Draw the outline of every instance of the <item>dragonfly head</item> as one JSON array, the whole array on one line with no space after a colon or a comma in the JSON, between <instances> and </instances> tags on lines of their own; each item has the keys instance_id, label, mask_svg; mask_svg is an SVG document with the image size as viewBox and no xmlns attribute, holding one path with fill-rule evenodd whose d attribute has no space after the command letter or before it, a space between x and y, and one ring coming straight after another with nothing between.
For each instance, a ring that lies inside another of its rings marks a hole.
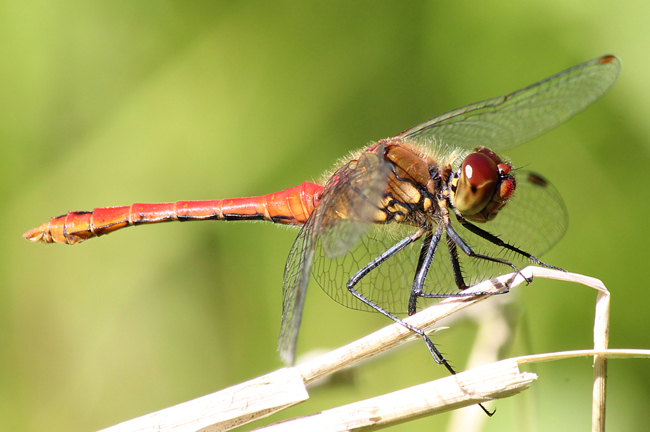
<instances>
[{"instance_id":1,"label":"dragonfly head","mask_svg":"<svg viewBox=\"0 0 650 432\"><path fill-rule=\"evenodd\" d=\"M509 173L513 166L502 161L500 157L490 150L484 147L477 148L465 158L459 171L455 173L452 180L451 193L452 202L457 210L467 219L477 222L486 222L495 218L498 212L512 195L515 189L515 178Z\"/></svg>"}]
</instances>

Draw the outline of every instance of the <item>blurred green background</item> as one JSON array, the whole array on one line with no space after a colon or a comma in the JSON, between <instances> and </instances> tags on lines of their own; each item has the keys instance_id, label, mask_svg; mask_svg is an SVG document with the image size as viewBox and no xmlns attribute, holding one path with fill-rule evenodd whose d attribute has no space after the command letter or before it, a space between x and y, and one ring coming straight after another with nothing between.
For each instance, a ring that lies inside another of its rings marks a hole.
<instances>
[{"instance_id":1,"label":"blurred green background","mask_svg":"<svg viewBox=\"0 0 650 432\"><path fill-rule=\"evenodd\" d=\"M568 270L601 278L613 293L611 347L650 348L650 314L643 266L647 265L650 164L650 4L646 1L598 2L581 0L528 3L470 1L448 2L368 2L313 4L297 1L244 2L118 1L3 2L0 8L0 125L3 258L0 264L0 411L4 430L93 431L233 385L282 367L275 350L281 314L281 282L284 262L297 231L260 223L220 223L172 224L134 228L76 246L29 244L19 235L58 214L102 206L187 199L212 199L263 194L313 180L351 150L392 135L447 110L518 89L590 58L611 52L621 57L624 68L617 84L602 100L562 127L507 153L515 164L542 172L559 187L571 215L568 234L545 259ZM587 430L591 406L591 359L542 364L532 368L541 378L525 396L492 404L499 410L484 430ZM590 348L595 292L569 283L539 280L519 290L517 344L507 355ZM310 401L254 426L309 413L445 376L419 341L365 364L340 383L313 389ZM390 323L379 315L348 310L331 301L316 285L309 292L298 352L335 348ZM642 430L650 423L650 363L645 360L610 361L608 426L613 430ZM461 370L475 337L475 323L459 322L433 338ZM444 430L448 417L436 415L391 430Z\"/></svg>"}]
</instances>

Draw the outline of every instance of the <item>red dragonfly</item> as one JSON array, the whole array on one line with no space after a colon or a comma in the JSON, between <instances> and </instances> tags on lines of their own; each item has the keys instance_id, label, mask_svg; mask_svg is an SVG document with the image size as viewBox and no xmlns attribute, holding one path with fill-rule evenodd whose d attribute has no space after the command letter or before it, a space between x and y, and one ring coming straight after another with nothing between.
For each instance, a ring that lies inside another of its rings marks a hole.
<instances>
[{"instance_id":1,"label":"red dragonfly","mask_svg":"<svg viewBox=\"0 0 650 432\"><path fill-rule=\"evenodd\" d=\"M334 300L348 307L380 312L422 336L435 360L455 372L422 330L409 326L394 315L401 313L414 314L418 305L443 297L463 296L463 290L481 280L518 269L527 263L556 268L537 259L561 239L567 227L567 213L558 192L541 175L514 169L512 164L495 153L528 141L561 124L602 96L615 82L621 65L615 56L608 55L580 64L518 91L453 110L354 153L321 185L308 182L279 192L257 197L99 208L89 212L69 212L25 233L24 237L35 242L74 244L133 225L173 221L208 220L263 220L302 227L289 254L283 280L283 313L278 349L284 361L292 364L310 274Z\"/></svg>"}]
</instances>

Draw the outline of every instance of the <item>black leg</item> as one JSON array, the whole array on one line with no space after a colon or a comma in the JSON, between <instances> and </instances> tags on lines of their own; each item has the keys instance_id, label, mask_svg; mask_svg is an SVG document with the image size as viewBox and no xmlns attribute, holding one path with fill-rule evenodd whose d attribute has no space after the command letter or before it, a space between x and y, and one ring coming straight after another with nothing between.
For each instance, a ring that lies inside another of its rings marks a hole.
<instances>
[{"instance_id":1,"label":"black leg","mask_svg":"<svg viewBox=\"0 0 650 432\"><path fill-rule=\"evenodd\" d=\"M394 321L398 323L422 337L431 355L436 363L440 365L444 365L451 375L455 375L456 371L452 367L423 330L416 328L396 317L372 302L363 296L354 289L354 285L351 285L352 279L347 284L348 291L362 302ZM494 411L490 412L483 405L479 403L480 408L490 417L496 412ZM360 279L360 278L355 281L355 285Z\"/></svg>"},{"instance_id":2,"label":"black leg","mask_svg":"<svg viewBox=\"0 0 650 432\"><path fill-rule=\"evenodd\" d=\"M347 285L348 291L354 296L365 304L374 309L385 316L398 323L422 337L426 344L428 349L435 361L439 364L444 365L451 374L456 374L455 370L451 367L447 361L423 330L416 328L396 317L366 298L355 290L351 279Z\"/></svg>"},{"instance_id":3,"label":"black leg","mask_svg":"<svg viewBox=\"0 0 650 432\"><path fill-rule=\"evenodd\" d=\"M457 286L461 292L451 293L428 293L420 292L417 296L425 298L439 298L462 297L468 297L480 295L489 295L504 294L509 292L509 287L506 285L503 290L496 292L477 292L467 293L463 292L467 287L464 281L457 251L457 247L460 247L463 252L470 257L497 263L509 266L516 272L521 274L518 268L508 261L503 259L497 258L475 253L471 248L453 229L450 223L445 224L448 240L448 245L454 277Z\"/></svg>"},{"instance_id":4,"label":"black leg","mask_svg":"<svg viewBox=\"0 0 650 432\"><path fill-rule=\"evenodd\" d=\"M346 285L349 292L359 300L373 309L417 334L423 338L430 352L436 363L444 365L451 374L456 373L444 357L423 330L414 327L396 317L366 298L354 289L354 286L366 275L385 261L408 245L420 238L425 232L425 228L422 228L410 236L405 238L390 248L361 269L348 281Z\"/></svg>"},{"instance_id":5,"label":"black leg","mask_svg":"<svg viewBox=\"0 0 650 432\"><path fill-rule=\"evenodd\" d=\"M512 251L529 259L538 265L545 267L564 271L563 269L544 263L534 256L520 249L505 242L498 237L469 222L465 219L457 216L457 218L464 228L499 247Z\"/></svg>"},{"instance_id":6,"label":"black leg","mask_svg":"<svg viewBox=\"0 0 650 432\"><path fill-rule=\"evenodd\" d=\"M471 248L456 232L453 228L449 222L445 226L447 234L452 241L468 256L473 258L482 259L488 261L505 265L511 267L514 271L519 273L519 269L510 262L504 259L492 257L486 255L475 253Z\"/></svg>"},{"instance_id":7,"label":"black leg","mask_svg":"<svg viewBox=\"0 0 650 432\"><path fill-rule=\"evenodd\" d=\"M350 279L347 283L347 286L355 286L361 279L385 261L407 246L420 238L425 232L425 228L420 228L417 232L401 240L384 252L379 256L366 265L355 274Z\"/></svg>"},{"instance_id":8,"label":"black leg","mask_svg":"<svg viewBox=\"0 0 650 432\"><path fill-rule=\"evenodd\" d=\"M469 287L466 285L462 274L462 270L459 259L456 244L447 237L447 243L453 272L454 278L457 288L462 291Z\"/></svg>"},{"instance_id":9,"label":"black leg","mask_svg":"<svg viewBox=\"0 0 650 432\"><path fill-rule=\"evenodd\" d=\"M346 284L348 291L359 300L368 306L406 328L422 337L432 357L437 364L444 365L451 375L455 375L456 371L452 367L423 330L416 328L396 317L366 298L353 288L361 279L378 266L401 250L421 237L425 232L426 228L422 228L415 233L403 239L366 265L355 274ZM431 264L442 233L442 228L439 226L433 235L429 229L420 253L418 268L414 282L414 289L419 288L420 296L427 272ZM478 404L481 408L488 416L492 416L495 411L490 412L482 404ZM411 300L415 303L413 291L409 303L409 310L411 305ZM426 253L424 250L426 244Z\"/></svg>"},{"instance_id":10,"label":"black leg","mask_svg":"<svg viewBox=\"0 0 650 432\"><path fill-rule=\"evenodd\" d=\"M442 234L442 227L438 226L434 234L431 230L428 231L421 248L419 259L412 287L408 308L408 314L412 315L416 313L417 305L417 299L422 294L424 284Z\"/></svg>"}]
</instances>

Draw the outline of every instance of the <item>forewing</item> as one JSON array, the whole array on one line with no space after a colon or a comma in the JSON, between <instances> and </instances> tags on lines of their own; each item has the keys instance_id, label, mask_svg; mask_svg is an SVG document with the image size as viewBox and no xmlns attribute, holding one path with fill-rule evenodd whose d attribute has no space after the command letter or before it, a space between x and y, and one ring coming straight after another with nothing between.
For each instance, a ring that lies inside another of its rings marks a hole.
<instances>
[{"instance_id":1,"label":"forewing","mask_svg":"<svg viewBox=\"0 0 650 432\"><path fill-rule=\"evenodd\" d=\"M373 221L386 187L390 164L384 160L384 146L380 143L373 151L362 153L356 162L347 163L333 175L325 186L318 208L319 226L319 242L326 256L333 258L347 253L361 238Z\"/></svg>"},{"instance_id":2,"label":"forewing","mask_svg":"<svg viewBox=\"0 0 650 432\"><path fill-rule=\"evenodd\" d=\"M370 226L385 188L389 166L383 159L384 147L379 143L372 152L363 152L357 161L346 164L330 178L323 191L318 206L302 228L292 247L286 264L283 282L283 312L278 347L282 359L288 364L293 364L298 336L309 278L313 263L317 244L319 248L319 256L326 253L328 257L344 256L361 238Z\"/></svg>"},{"instance_id":3,"label":"forewing","mask_svg":"<svg viewBox=\"0 0 650 432\"><path fill-rule=\"evenodd\" d=\"M443 144L471 149L481 145L496 151L507 149L534 138L559 125L584 109L604 94L614 83L619 73L620 65L618 58L610 55L591 60L559 73L539 82L504 96L489 99L448 112L403 132L397 137L417 140L426 144Z\"/></svg>"}]
</instances>

